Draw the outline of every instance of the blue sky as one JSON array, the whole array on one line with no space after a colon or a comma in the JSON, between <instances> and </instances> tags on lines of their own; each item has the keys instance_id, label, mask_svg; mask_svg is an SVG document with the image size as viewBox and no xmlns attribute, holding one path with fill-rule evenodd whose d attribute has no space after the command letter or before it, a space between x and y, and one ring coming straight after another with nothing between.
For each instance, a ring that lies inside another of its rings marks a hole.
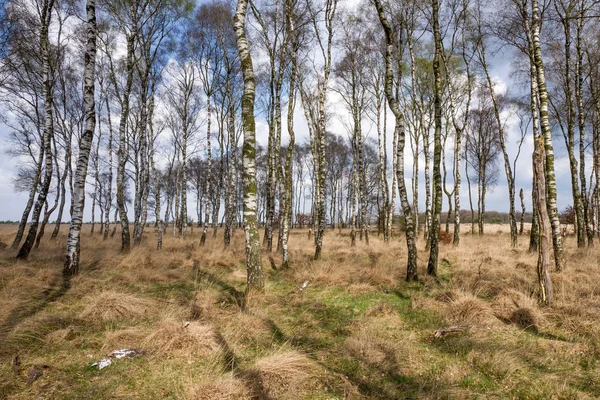
<instances>
[{"instance_id":1,"label":"blue sky","mask_svg":"<svg viewBox=\"0 0 600 400\"><path fill-rule=\"evenodd\" d=\"M10 130L0 122L0 220L19 220L28 197L28 193L15 193L13 182L19 160L5 154L11 144L8 139ZM555 163L559 210L563 209L572 202L569 166L562 137L555 137L556 165ZM531 155L533 148L530 133L524 141L517 167L516 186L517 200L516 198L517 209L520 209L518 194L520 188L524 189L526 208L531 211ZM505 92L508 87L511 94L521 89L511 77L511 63L506 61L514 59L510 49L502 54L495 54L490 61L492 79L496 82L498 92ZM508 211L508 192L501 157L498 161L500 169L497 184L487 192L486 210ZM508 151L511 159L516 155L519 132L515 119L505 115L508 121L506 126ZM308 131L301 105L297 104L295 115L297 142L302 142L308 140ZM259 117L257 124L257 140L266 147L268 131L265 121ZM330 119L328 130L336 134L346 136L345 130L339 119L334 117ZM330 92L328 109L342 113L343 106L335 93ZM393 131L393 118L391 112L388 112L388 153L391 161L391 143ZM468 207L468 191L466 179L462 179L461 202L463 210ZM406 172L410 174L413 160L407 140L406 159ZM424 177L421 171L420 184L420 210L424 210ZM91 199L87 198L84 220L90 220ZM190 196L189 215L195 215L194 196ZM367 127L364 132L376 139L376 131ZM287 132L284 123L283 141L286 142ZM449 140L447 154L451 154L452 144ZM452 177L448 176L447 185L453 185ZM419 163L422 169L425 162L421 159ZM69 219L67 206L65 219ZM447 162L451 172L450 158ZM406 175L408 185L411 177ZM447 207L445 199L442 206ZM591 161L586 166L591 167ZM476 196L476 187L473 192Z\"/></svg>"}]
</instances>

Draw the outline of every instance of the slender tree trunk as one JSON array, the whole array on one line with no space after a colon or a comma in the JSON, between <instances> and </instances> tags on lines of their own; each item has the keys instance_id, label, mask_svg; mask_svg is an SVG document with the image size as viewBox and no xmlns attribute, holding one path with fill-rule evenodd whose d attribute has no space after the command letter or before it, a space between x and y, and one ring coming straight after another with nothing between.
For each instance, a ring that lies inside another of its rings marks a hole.
<instances>
[{"instance_id":1,"label":"slender tree trunk","mask_svg":"<svg viewBox=\"0 0 600 400\"><path fill-rule=\"evenodd\" d=\"M148 154L148 136L147 132L148 114L147 104L148 100L148 87L150 66L145 65L143 69L140 85L141 86L140 103L140 119L139 124L140 146L139 150L140 154L140 170L139 189L136 193L133 239L134 246L141 244L147 216L147 202L150 184L149 179Z\"/></svg>"},{"instance_id":2,"label":"slender tree trunk","mask_svg":"<svg viewBox=\"0 0 600 400\"><path fill-rule=\"evenodd\" d=\"M466 162L466 157L465 160L465 175L467 180L469 201L471 214L471 235L474 235L475 231L475 213L473 205L472 195L472 191L470 179L468 172L468 162Z\"/></svg>"},{"instance_id":3,"label":"slender tree trunk","mask_svg":"<svg viewBox=\"0 0 600 400\"><path fill-rule=\"evenodd\" d=\"M448 207L447 214L445 220L445 232L449 234L449 228L450 222L452 215L452 205L453 191L448 191L446 188L447 175L446 160L446 154L445 150L448 133L449 125L448 121L446 121L446 134L442 141L442 154L441 158L442 172L442 187L443 191L447 198L448 203Z\"/></svg>"},{"instance_id":4,"label":"slender tree trunk","mask_svg":"<svg viewBox=\"0 0 600 400\"><path fill-rule=\"evenodd\" d=\"M584 231L587 236L588 247L593 247L594 233L590 226L589 215L589 203L587 193L587 184L585 172L585 138L585 112L583 100L583 83L584 79L583 64L582 37L582 32L585 21L584 14L577 19L576 44L576 53L577 59L575 72L577 83L575 96L577 101L578 119L579 141L579 168L580 166L579 176L581 187L581 194ZM582 6L581 14L585 13Z\"/></svg>"},{"instance_id":5,"label":"slender tree trunk","mask_svg":"<svg viewBox=\"0 0 600 400\"><path fill-rule=\"evenodd\" d=\"M242 98L242 116L244 129L243 158L243 175L244 223L246 250L247 281L246 300L253 291L262 291L264 287L264 282L262 274L262 263L256 213L257 209L256 170L255 160L256 154L254 109L255 89L255 81L251 55L248 46L245 30L245 26L248 0L239 0L234 18L234 30L236 35L237 43L244 81L244 90Z\"/></svg>"},{"instance_id":6,"label":"slender tree trunk","mask_svg":"<svg viewBox=\"0 0 600 400\"><path fill-rule=\"evenodd\" d=\"M515 185L513 177L513 173L506 145L506 139L502 120L501 120L499 107L494 90L493 84L489 73L486 58L484 45L481 42L479 51L480 55L480 59L486 76L486 79L492 102L495 117L498 127L499 140L502 151L508 188L509 202L509 221L511 237L511 247L517 247L518 236L515 207Z\"/></svg>"},{"instance_id":7,"label":"slender tree trunk","mask_svg":"<svg viewBox=\"0 0 600 400\"><path fill-rule=\"evenodd\" d=\"M105 212L105 226L103 240L105 240L108 238L108 234L110 221L110 212L112 204L112 191L113 169L113 131L111 118L110 103L108 93L105 97L105 101L107 109L107 118L109 131L108 146L108 164L107 185L106 203Z\"/></svg>"},{"instance_id":8,"label":"slender tree trunk","mask_svg":"<svg viewBox=\"0 0 600 400\"><path fill-rule=\"evenodd\" d=\"M540 300L550 306L552 305L553 292L552 287L552 283L549 272L550 266L550 243L551 227L547 209L546 200L545 179L543 171L544 165L544 139L541 135L535 138L534 163L534 173L536 181L536 197L540 236L539 241L539 247L537 267L538 276L538 280L540 287Z\"/></svg>"},{"instance_id":9,"label":"slender tree trunk","mask_svg":"<svg viewBox=\"0 0 600 400\"><path fill-rule=\"evenodd\" d=\"M19 245L22 239L32 207L33 207L37 190L40 184L42 168L44 159L45 139L45 134L41 139L40 148L36 165L35 175L34 176L27 203L21 218L17 233L10 249L16 249ZM70 151L67 148L67 153Z\"/></svg>"},{"instance_id":10,"label":"slender tree trunk","mask_svg":"<svg viewBox=\"0 0 600 400\"><path fill-rule=\"evenodd\" d=\"M211 105L211 97L210 92L207 96L207 131L206 135L207 139L207 169L206 174L205 197L206 199L204 224L202 233L200 241L200 246L203 246L205 243L207 232L210 215L210 207L209 207L211 192L212 159L211 158L211 114L212 110Z\"/></svg>"},{"instance_id":11,"label":"slender tree trunk","mask_svg":"<svg viewBox=\"0 0 600 400\"><path fill-rule=\"evenodd\" d=\"M293 152L295 144L294 115L296 93L297 59L298 46L295 29L292 17L294 11L293 0L286 0L286 21L291 43L291 53L290 51L291 62L289 82L289 92L287 121L287 125L289 140L285 162L285 178L282 225L282 269L287 269L290 265L289 249L288 247L292 205L293 193L292 187L293 183Z\"/></svg>"},{"instance_id":12,"label":"slender tree trunk","mask_svg":"<svg viewBox=\"0 0 600 400\"><path fill-rule=\"evenodd\" d=\"M439 29L439 5L438 0L432 0L433 20L433 29L435 49L435 53L433 62L434 80L434 161L433 169L434 189L432 224L430 228L430 255L427 270L427 274L436 277L439 252L440 217L442 208L442 182L440 169L442 146L441 140L442 132L442 88L440 68L441 48L441 39Z\"/></svg>"},{"instance_id":13,"label":"slender tree trunk","mask_svg":"<svg viewBox=\"0 0 600 400\"><path fill-rule=\"evenodd\" d=\"M382 227L385 244L389 243L389 235L388 224L390 200L389 188L386 171L387 168L386 163L386 144L385 131L382 136L380 121L381 113L382 99L378 95L376 99L377 105L376 113L377 117L376 124L378 141L379 171L379 185L383 200L383 212L379 214L383 216Z\"/></svg>"},{"instance_id":14,"label":"slender tree trunk","mask_svg":"<svg viewBox=\"0 0 600 400\"><path fill-rule=\"evenodd\" d=\"M521 203L521 214L520 218L519 235L523 235L524 231L524 225L525 211L526 211L524 199L523 189L521 188L519 192L519 195Z\"/></svg>"},{"instance_id":15,"label":"slender tree trunk","mask_svg":"<svg viewBox=\"0 0 600 400\"><path fill-rule=\"evenodd\" d=\"M230 148L228 167L228 176L226 188L226 208L225 212L226 216L226 220L224 234L224 243L225 247L229 247L233 230L234 230L236 213L236 195L237 159L236 155L237 151L237 147L235 131L235 112L233 95L229 86L228 85L229 100L230 104L229 111L229 119L228 128Z\"/></svg>"},{"instance_id":16,"label":"slender tree trunk","mask_svg":"<svg viewBox=\"0 0 600 400\"><path fill-rule=\"evenodd\" d=\"M135 52L134 45L137 34L137 22L134 17L131 23L132 29L127 38L127 53L126 68L127 78L126 85L123 96L119 130L119 145L117 157L118 158L117 175L117 196L116 196L122 232L121 248L121 252L126 254L130 249L130 244L129 221L125 205L125 195L124 191L125 179L125 168L127 160L126 135L127 122L129 115L129 99L133 83L134 63ZM132 17L135 16L135 11L132 11ZM131 8L133 10L134 6L132 3Z\"/></svg>"},{"instance_id":17,"label":"slender tree trunk","mask_svg":"<svg viewBox=\"0 0 600 400\"><path fill-rule=\"evenodd\" d=\"M560 271L564 268L565 260L564 262L562 239L556 201L557 196L556 191L556 185L554 167L554 152L548 114L548 98L543 61L542 57L540 39L540 13L538 0L532 0L532 42L536 73L537 86L540 102L539 106L541 129L544 140L545 166L544 170L547 195L548 212L552 226L553 245L556 270Z\"/></svg>"},{"instance_id":18,"label":"slender tree trunk","mask_svg":"<svg viewBox=\"0 0 600 400\"><path fill-rule=\"evenodd\" d=\"M44 97L44 127L43 140L45 163L44 179L35 204L28 233L24 242L17 255L17 259L27 259L36 239L38 225L41 212L46 200L53 174L52 155L52 148L51 144L53 136L54 127L53 122L53 102L52 91L53 81L50 63L50 45L48 32L52 17L52 12L54 4L54 0L47 0L43 2L41 11L40 46L42 52Z\"/></svg>"},{"instance_id":19,"label":"slender tree trunk","mask_svg":"<svg viewBox=\"0 0 600 400\"><path fill-rule=\"evenodd\" d=\"M529 247L528 251L531 252L538 251L539 241L540 237L540 233L538 223L538 213L537 206L538 206L536 198L537 188L537 182L535 174L532 179L532 220L530 236ZM532 170L535 170L535 160L536 159L532 158ZM536 135L540 133L534 133L534 141Z\"/></svg>"},{"instance_id":20,"label":"slender tree trunk","mask_svg":"<svg viewBox=\"0 0 600 400\"><path fill-rule=\"evenodd\" d=\"M397 41L393 30L386 16L382 5L381 0L373 0L377 10L380 22L384 30L386 39L385 66L386 64L385 87L386 98L395 117L395 123L394 136L397 141L396 158L396 175L398 183L398 190L406 222L406 237L408 252L407 272L406 281L415 281L418 279L417 272L417 253L414 227L413 216L410 204L408 200L407 190L404 175L404 159L405 139L404 116L400 110L398 102L393 93L394 68L392 62L393 55Z\"/></svg>"},{"instance_id":21,"label":"slender tree trunk","mask_svg":"<svg viewBox=\"0 0 600 400\"><path fill-rule=\"evenodd\" d=\"M44 208L44 217L41 224L39 231L37 235L35 243L34 248L37 249L44 235L45 229L50 217L55 210L58 206L60 198L60 192L57 184L57 191L53 205L49 210L47 198ZM58 152L56 146L56 142L57 141L53 140L54 153L55 155L54 160L57 182L58 184L61 179L60 169L58 163Z\"/></svg>"},{"instance_id":22,"label":"slender tree trunk","mask_svg":"<svg viewBox=\"0 0 600 400\"><path fill-rule=\"evenodd\" d=\"M71 160L71 137L69 134L65 147L66 148L65 155L65 167L62 176L60 180L60 189L56 188L60 191L60 203L56 220L55 226L51 236L51 240L57 237L60 229L64 208L66 201L66 181L70 170Z\"/></svg>"},{"instance_id":23,"label":"slender tree trunk","mask_svg":"<svg viewBox=\"0 0 600 400\"><path fill-rule=\"evenodd\" d=\"M75 175L74 190L71 207L72 211L71 222L67 243L65 262L63 268L63 275L71 276L78 273L80 257L80 240L81 226L84 209L85 197L85 186L90 152L92 145L96 121L95 104L95 75L96 41L97 30L96 25L95 0L87 0L86 6L87 18L87 36L86 51L84 59L84 91L83 95L85 120L85 129L79 143L79 153Z\"/></svg>"},{"instance_id":24,"label":"slender tree trunk","mask_svg":"<svg viewBox=\"0 0 600 400\"><path fill-rule=\"evenodd\" d=\"M539 98L537 76L537 71L535 67L535 63L532 37L528 34L530 69L530 104L532 116L532 134L534 142L541 132L540 127ZM540 235L539 226L538 222L539 220L538 202L536 201L537 179L535 174L532 179L532 224L531 226L529 252L538 251ZM532 157L532 171L535 171L535 159ZM530 27L526 26L526 32L531 32ZM529 17L525 17L526 25Z\"/></svg>"},{"instance_id":25,"label":"slender tree trunk","mask_svg":"<svg viewBox=\"0 0 600 400\"><path fill-rule=\"evenodd\" d=\"M351 247L354 247L356 244L356 239L357 217L356 208L358 188L358 179L356 149L356 140L355 136L352 141L353 155L353 162L352 185L352 210L351 217L352 221L351 238Z\"/></svg>"},{"instance_id":26,"label":"slender tree trunk","mask_svg":"<svg viewBox=\"0 0 600 400\"><path fill-rule=\"evenodd\" d=\"M358 112L355 112L355 128L357 139L357 146L359 182L360 207L360 215L361 239L364 235L366 245L369 244L368 232L367 209L367 193L366 176L364 154L364 147L362 135L361 123ZM358 109L358 106L354 107Z\"/></svg>"},{"instance_id":27,"label":"slender tree trunk","mask_svg":"<svg viewBox=\"0 0 600 400\"><path fill-rule=\"evenodd\" d=\"M392 139L392 186L390 194L391 199L389 209L388 225L389 235L390 239L392 236L393 216L395 209L396 199L397 185L396 164L397 142L397 138L395 134ZM418 207L415 206L414 220L415 228L415 240L417 239L418 229L417 231L418 221ZM384 122L383 127L384 133L387 129L387 106L384 106Z\"/></svg>"},{"instance_id":28,"label":"slender tree trunk","mask_svg":"<svg viewBox=\"0 0 600 400\"><path fill-rule=\"evenodd\" d=\"M568 10L566 15L559 15L564 29L564 38L565 42L564 47L565 52L564 75L565 100L567 108L567 127L566 144L569 161L573 202L573 206L575 211L576 221L575 227L577 235L577 243L579 248L585 247L585 243L586 237L585 232L583 208L581 193L579 189L578 163L575 154L575 113L572 89L572 85L571 66L573 62L571 55L571 17Z\"/></svg>"},{"instance_id":29,"label":"slender tree trunk","mask_svg":"<svg viewBox=\"0 0 600 400\"><path fill-rule=\"evenodd\" d=\"M425 166L424 164L425 172L424 170L425 180L425 218L424 237L426 241L426 249L430 250L430 231L432 223L432 202L431 179L431 166L430 168L431 161L429 137L429 128L423 128L423 147Z\"/></svg>"}]
</instances>

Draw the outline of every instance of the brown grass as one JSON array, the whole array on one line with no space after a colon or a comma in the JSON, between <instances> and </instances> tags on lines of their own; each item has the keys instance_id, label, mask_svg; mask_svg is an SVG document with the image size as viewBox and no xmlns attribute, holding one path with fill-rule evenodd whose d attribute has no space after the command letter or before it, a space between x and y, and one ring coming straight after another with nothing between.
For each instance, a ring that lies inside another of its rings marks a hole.
<instances>
[{"instance_id":1,"label":"brown grass","mask_svg":"<svg viewBox=\"0 0 600 400\"><path fill-rule=\"evenodd\" d=\"M510 398L594 398L600 390L596 377L600 375L600 270L598 249L577 249L574 237L565 239L567 267L560 275L552 271L556 302L551 309L537 302L536 255L527 251L528 237L520 237L517 249L510 248L508 232L504 226L486 226L486 236L462 235L460 247L441 246L438 279L427 278L425 271L428 255L421 237L418 242L419 283L404 282L406 255L404 236L398 235L388 244L372 232L369 246L359 240L353 248L347 231L326 230L323 259L313 261L314 242L307 239L306 231L292 231L290 246L292 269L282 272L280 254L263 254L265 293L255 295L245 312L240 312L239 297L246 285L242 230L238 230L228 251L222 248L222 230L214 240L210 234L204 247L198 247L199 230L184 240L166 235L163 252L154 251L155 232L148 228L145 242L126 255L119 254L118 237L104 241L99 236L89 237L89 226L84 226L81 272L61 296L47 300L60 287L66 228L57 241L44 240L26 263L14 260L15 251L0 248L0 398L89 398L91 392L99 398L272 399L331 398L484 398L496 396ZM136 358L119 360L101 372L88 366L116 349L128 347L140 348L145 354ZM11 360L19 352L26 373L33 365L49 365L43 376L29 385L11 371ZM456 324L470 324L469 331L433 340L435 329ZM0 241L11 244L14 227L0 226ZM301 293L295 288L307 279L311 284ZM271 269L270 256L277 270Z\"/></svg>"},{"instance_id":2,"label":"brown grass","mask_svg":"<svg viewBox=\"0 0 600 400\"><path fill-rule=\"evenodd\" d=\"M196 379L193 380L197 382L191 383L187 392L186 397L191 400L248 400L253 398L250 393L244 381L234 377L230 373L221 377L217 377L213 380L206 380L198 384Z\"/></svg>"},{"instance_id":3,"label":"brown grass","mask_svg":"<svg viewBox=\"0 0 600 400\"><path fill-rule=\"evenodd\" d=\"M306 394L310 392L311 379L315 374L317 370L315 363L299 352L291 350L279 350L272 354L256 361L254 365L247 373L249 383L256 394L269 398L286 399L295 399L302 393Z\"/></svg>"},{"instance_id":4,"label":"brown grass","mask_svg":"<svg viewBox=\"0 0 600 400\"><path fill-rule=\"evenodd\" d=\"M125 319L139 318L148 314L148 312L156 307L155 303L147 299L144 299L134 295L110 290L104 290L87 296L83 299L85 306L78 317L94 322L107 322Z\"/></svg>"},{"instance_id":5,"label":"brown grass","mask_svg":"<svg viewBox=\"0 0 600 400\"><path fill-rule=\"evenodd\" d=\"M219 345L216 339L213 328L195 321L189 322L180 321L169 317L165 317L152 327L150 332L140 343L141 347L160 357L168 357L174 354L189 357L196 357L205 356L219 350Z\"/></svg>"}]
</instances>

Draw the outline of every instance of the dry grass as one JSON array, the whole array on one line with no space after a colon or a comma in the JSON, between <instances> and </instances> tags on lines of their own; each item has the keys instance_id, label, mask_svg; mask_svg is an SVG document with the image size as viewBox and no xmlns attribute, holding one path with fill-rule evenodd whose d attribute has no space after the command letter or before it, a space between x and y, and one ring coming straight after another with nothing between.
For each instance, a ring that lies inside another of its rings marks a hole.
<instances>
[{"instance_id":1,"label":"dry grass","mask_svg":"<svg viewBox=\"0 0 600 400\"><path fill-rule=\"evenodd\" d=\"M166 317L153 326L150 333L140 342L141 347L145 349L159 357L168 357L175 355L193 358L196 357L206 356L220 349L213 328L195 321L191 322L187 321L185 322L174 319L170 317Z\"/></svg>"},{"instance_id":2,"label":"dry grass","mask_svg":"<svg viewBox=\"0 0 600 400\"><path fill-rule=\"evenodd\" d=\"M162 253L154 250L155 231L148 229L145 243L124 256L118 253L118 235L106 241L89 235L89 227L84 227L81 274L73 279L69 290L60 291L66 228L56 241L44 240L27 262L17 262L11 249L0 247L0 398L96 398L269 399L336 398L360 399L417 398L595 398L600 391L600 274L600 249L576 249L575 238L566 238L566 271L552 274L556 302L551 309L538 304L535 265L536 255L527 252L528 238L523 236L517 249L510 248L507 228L487 225L485 237L467 234L469 227L464 226L460 247L441 245L438 279L427 278L425 271L428 255L419 239L419 283L404 282L406 253L404 237L398 235L387 245L374 233L369 246L360 241L352 248L348 232L326 231L323 259L313 261L314 244L303 231L291 231L290 252L293 265L287 272L277 269L281 263L280 254L262 254L266 283L265 293L254 296L246 313L240 310L239 299L246 282L242 232L238 229L229 251L222 248L222 230L200 249L198 229L186 240L166 236ZM144 350L144 356L119 360L100 372L89 365L116 349L129 347ZM470 330L440 339L431 338L436 329L453 324L470 324ZM30 385L23 377L37 365L50 366ZM0 225L0 242L10 244L16 227ZM20 354L23 369L18 377L9 366L15 354ZM307 279L311 284L301 293L295 288Z\"/></svg>"},{"instance_id":3,"label":"dry grass","mask_svg":"<svg viewBox=\"0 0 600 400\"><path fill-rule=\"evenodd\" d=\"M236 378L230 374L229 374L209 380L204 378L203 382L198 383L196 378L189 386L186 397L191 400L248 400L253 398L250 393L244 381Z\"/></svg>"},{"instance_id":4,"label":"dry grass","mask_svg":"<svg viewBox=\"0 0 600 400\"><path fill-rule=\"evenodd\" d=\"M248 382L256 393L265 398L290 399L296 399L301 395L310 393L311 386L316 382L311 382L311 378L315 376L317 369L316 364L306 356L296 351L281 349L272 354L256 361L253 367L246 372Z\"/></svg>"},{"instance_id":5,"label":"dry grass","mask_svg":"<svg viewBox=\"0 0 600 400\"><path fill-rule=\"evenodd\" d=\"M158 306L154 302L131 294L109 290L104 290L84 297L83 301L85 306L79 315L80 318L86 319L91 322L108 322L126 319L131 319L140 318Z\"/></svg>"}]
</instances>

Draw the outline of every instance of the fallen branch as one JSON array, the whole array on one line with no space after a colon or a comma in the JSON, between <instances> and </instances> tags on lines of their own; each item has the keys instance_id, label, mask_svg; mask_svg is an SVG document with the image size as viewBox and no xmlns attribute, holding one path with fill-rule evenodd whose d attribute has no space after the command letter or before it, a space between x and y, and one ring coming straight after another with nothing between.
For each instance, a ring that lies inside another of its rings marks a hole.
<instances>
[{"instance_id":1,"label":"fallen branch","mask_svg":"<svg viewBox=\"0 0 600 400\"><path fill-rule=\"evenodd\" d=\"M470 324L466 324L468 325L457 325L441 328L440 328L434 333L433 337L437 339L442 338L450 334L454 333L458 333L467 331L472 325Z\"/></svg>"},{"instance_id":2,"label":"fallen branch","mask_svg":"<svg viewBox=\"0 0 600 400\"><path fill-rule=\"evenodd\" d=\"M287 294L300 293L298 294L303 294L305 289L309 286L310 282L310 280L307 280L302 283L302 284L297 286L294 290L291 291Z\"/></svg>"}]
</instances>

